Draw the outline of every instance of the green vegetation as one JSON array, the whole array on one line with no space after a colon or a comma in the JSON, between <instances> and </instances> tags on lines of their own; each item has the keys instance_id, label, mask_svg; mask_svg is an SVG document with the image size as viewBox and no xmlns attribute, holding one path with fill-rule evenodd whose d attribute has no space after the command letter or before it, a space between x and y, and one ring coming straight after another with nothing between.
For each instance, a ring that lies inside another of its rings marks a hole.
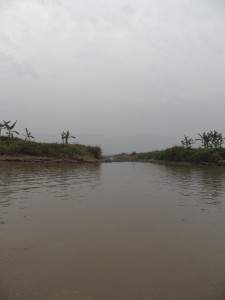
<instances>
[{"instance_id":1,"label":"green vegetation","mask_svg":"<svg viewBox=\"0 0 225 300\"><path fill-rule=\"evenodd\" d=\"M1 137L2 129L4 129L4 127L5 127L3 123L0 123L0 135Z\"/></svg>"},{"instance_id":2,"label":"green vegetation","mask_svg":"<svg viewBox=\"0 0 225 300\"><path fill-rule=\"evenodd\" d=\"M23 135L25 138L25 140L29 140L33 139L34 141L34 137L31 135L31 131L30 133L27 128L25 128L26 134L24 135L23 133Z\"/></svg>"},{"instance_id":3,"label":"green vegetation","mask_svg":"<svg viewBox=\"0 0 225 300\"><path fill-rule=\"evenodd\" d=\"M225 150L224 148L212 149L214 148L209 149L197 148L193 149L180 146L175 146L165 150L159 151L155 151L144 153L140 153L136 155L136 158L140 160L160 160L162 161L181 162L206 163L215 163L221 160L225 160Z\"/></svg>"},{"instance_id":4,"label":"green vegetation","mask_svg":"<svg viewBox=\"0 0 225 300\"><path fill-rule=\"evenodd\" d=\"M13 130L17 122L17 121L15 122L11 125L10 126L11 121L7 121L7 122L3 120L4 123L2 127L5 129L6 129L6 133L8 137L13 138L13 134L15 134L15 133L19 135L19 133L17 131Z\"/></svg>"},{"instance_id":5,"label":"green vegetation","mask_svg":"<svg viewBox=\"0 0 225 300\"><path fill-rule=\"evenodd\" d=\"M94 146L87 146L78 144L74 144L68 145L70 144L46 143L40 143L32 141L19 139L20 138L11 138L4 136L0 136L0 155L6 155L10 156L21 155L27 155L43 157L47 157L66 158L75 159L79 157L79 156L83 156L97 159L101 159L101 148L97 146L93 147Z\"/></svg>"},{"instance_id":6,"label":"green vegetation","mask_svg":"<svg viewBox=\"0 0 225 300\"><path fill-rule=\"evenodd\" d=\"M122 153L114 155L113 157L113 161L116 162L132 161L136 161L137 155L136 157L136 152L132 152L131 154L126 153Z\"/></svg>"},{"instance_id":7,"label":"green vegetation","mask_svg":"<svg viewBox=\"0 0 225 300\"><path fill-rule=\"evenodd\" d=\"M223 138L221 133L218 133L218 132L214 130L207 133L204 132L201 136L201 134L197 134L201 137L195 140L197 140L201 141L203 147L206 148L221 148L223 143L224 143L224 138Z\"/></svg>"},{"instance_id":8,"label":"green vegetation","mask_svg":"<svg viewBox=\"0 0 225 300\"><path fill-rule=\"evenodd\" d=\"M221 133L214 130L207 133L199 134L200 138L194 140L185 135L183 140L181 140L182 146L176 146L169 148L165 150L148 152L146 153L140 153L136 155L136 159L141 160L155 160L177 162L181 162L204 163L216 163L219 161L225 160L225 148L222 148L222 144L224 143L224 139ZM195 142L200 140L203 148L192 148L192 146Z\"/></svg>"},{"instance_id":9,"label":"green vegetation","mask_svg":"<svg viewBox=\"0 0 225 300\"><path fill-rule=\"evenodd\" d=\"M141 153L137 153L136 156L137 159L146 160L164 160L164 154L165 150L158 150L149 152Z\"/></svg>"},{"instance_id":10,"label":"green vegetation","mask_svg":"<svg viewBox=\"0 0 225 300\"><path fill-rule=\"evenodd\" d=\"M63 145L64 144L68 144L68 139L71 138L75 138L73 139L77 138L75 136L71 136L69 130L65 132L63 132L61 133L61 137Z\"/></svg>"},{"instance_id":11,"label":"green vegetation","mask_svg":"<svg viewBox=\"0 0 225 300\"><path fill-rule=\"evenodd\" d=\"M189 136L184 135L184 138L181 142L184 148L185 147L187 149L189 149L193 146L191 145L195 143L192 138L187 137Z\"/></svg>"},{"instance_id":12,"label":"green vegetation","mask_svg":"<svg viewBox=\"0 0 225 300\"><path fill-rule=\"evenodd\" d=\"M34 137L29 130L25 128L24 140L14 137L14 133L15 134L19 135L19 132L14 130L17 123L17 121L12 124L11 125L11 121L3 121L0 125L0 155L11 156L27 156L46 157L74 159L79 159L84 157L88 159L100 159L102 155L101 148L97 146L89 146L78 144L69 145L68 140L75 137L71 135L69 130L61 133L62 144L54 143L40 143L34 141ZM5 130L5 135L2 135L2 130Z\"/></svg>"},{"instance_id":13,"label":"green vegetation","mask_svg":"<svg viewBox=\"0 0 225 300\"><path fill-rule=\"evenodd\" d=\"M62 144L54 143L41 143L35 142L33 137L26 127L25 129L24 140L14 137L14 134L20 135L14 129L17 123L17 121L11 124L11 121L3 121L0 125L0 155L11 156L28 156L62 158L75 159L80 159L80 157L84 157L94 159L101 159L102 155L101 148L97 146L89 146L77 144L69 144L68 139L76 137L71 135L69 130L61 133ZM225 148L222 147L225 138L223 138L222 134L214 130L207 133L200 134L198 133L199 138L195 139L195 140L185 135L181 142L182 146L175 146L164 150L160 150L143 153L132 152L131 154L123 153L114 156L114 161L124 161L147 160L178 162L209 163L214 163L225 160ZM196 141L200 141L203 148L193 148L192 146ZM2 130L5 130L5 135L2 135Z\"/></svg>"}]
</instances>

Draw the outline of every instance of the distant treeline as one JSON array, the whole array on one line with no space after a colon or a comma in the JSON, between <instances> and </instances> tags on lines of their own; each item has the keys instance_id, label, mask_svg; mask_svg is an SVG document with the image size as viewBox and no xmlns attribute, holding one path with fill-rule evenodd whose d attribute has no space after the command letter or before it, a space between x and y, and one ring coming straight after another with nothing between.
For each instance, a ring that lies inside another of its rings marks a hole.
<instances>
[{"instance_id":1,"label":"distant treeline","mask_svg":"<svg viewBox=\"0 0 225 300\"><path fill-rule=\"evenodd\" d=\"M202 134L198 134L199 138L194 140L185 135L181 142L182 146L176 146L169 148L165 150L158 150L150 152L143 153L139 153L135 155L136 159L145 160L160 160L176 162L190 162L199 163L204 162L211 163L220 161L225 159L225 150L222 146L224 142L224 138L223 138L222 134L214 130L207 133L205 132ZM201 142L201 147L197 148L192 147L196 140Z\"/></svg>"}]
</instances>

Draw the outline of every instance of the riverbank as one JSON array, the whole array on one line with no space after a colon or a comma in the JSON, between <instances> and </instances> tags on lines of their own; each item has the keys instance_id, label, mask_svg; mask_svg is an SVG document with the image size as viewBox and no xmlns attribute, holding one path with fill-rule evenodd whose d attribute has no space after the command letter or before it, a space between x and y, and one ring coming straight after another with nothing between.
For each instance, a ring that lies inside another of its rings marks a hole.
<instances>
[{"instance_id":1,"label":"riverbank","mask_svg":"<svg viewBox=\"0 0 225 300\"><path fill-rule=\"evenodd\" d=\"M151 160L138 160L136 161L142 162L155 164L170 165L187 166L195 165L212 166L225 166L225 160L220 160L216 162L201 162L197 163L191 162L177 162L173 161L157 160L149 159Z\"/></svg>"},{"instance_id":2,"label":"riverbank","mask_svg":"<svg viewBox=\"0 0 225 300\"><path fill-rule=\"evenodd\" d=\"M180 146L176 146L163 150L158 150L149 152L139 153L134 152L130 154L123 153L113 156L113 161L140 161L153 163L172 164L195 164L210 165L212 164L225 165L225 148L207 148L209 149L201 148L187 148Z\"/></svg>"},{"instance_id":3,"label":"riverbank","mask_svg":"<svg viewBox=\"0 0 225 300\"><path fill-rule=\"evenodd\" d=\"M14 156L0 155L0 162L27 162L36 163L34 162L41 163L95 163L101 161L96 159L90 157L86 157L66 158L61 158L51 157L47 157L27 156Z\"/></svg>"},{"instance_id":4,"label":"riverbank","mask_svg":"<svg viewBox=\"0 0 225 300\"><path fill-rule=\"evenodd\" d=\"M39 143L41 142L28 141L17 138L9 138L4 136L0 138L0 161L17 162L41 162L48 163L46 162L55 163L79 163L86 162L90 163L97 162L113 162L136 161L165 164L179 164L184 165L191 164L216 165L214 164L225 166L225 148L187 148L180 146L176 146L163 150L159 150L142 153L138 153L132 152L131 154L123 153L106 157L102 157L102 152L100 146L89 146L78 144Z\"/></svg>"},{"instance_id":5,"label":"riverbank","mask_svg":"<svg viewBox=\"0 0 225 300\"><path fill-rule=\"evenodd\" d=\"M59 162L68 163L95 162L98 162L102 157L102 152L100 146L89 146L78 144L69 144L47 143L43 143L31 141L28 141L17 138L0 137L0 161L29 162L48 162L61 163Z\"/></svg>"}]
</instances>

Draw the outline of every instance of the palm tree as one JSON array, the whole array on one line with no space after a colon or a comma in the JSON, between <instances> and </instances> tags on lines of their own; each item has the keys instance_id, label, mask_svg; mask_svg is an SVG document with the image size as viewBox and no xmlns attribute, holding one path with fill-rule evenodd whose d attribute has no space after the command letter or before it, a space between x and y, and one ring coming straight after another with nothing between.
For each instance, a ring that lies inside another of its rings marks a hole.
<instances>
[{"instance_id":1,"label":"palm tree","mask_svg":"<svg viewBox=\"0 0 225 300\"><path fill-rule=\"evenodd\" d=\"M26 132L27 133L22 135L26 138L24 139L27 140L33 139L35 138L31 135L31 131L30 133L27 128L25 128Z\"/></svg>"},{"instance_id":2,"label":"palm tree","mask_svg":"<svg viewBox=\"0 0 225 300\"><path fill-rule=\"evenodd\" d=\"M12 121L7 121L7 122L3 120L4 124L4 128L8 131L5 133L9 136L7 137L13 137L13 133L15 133L19 135L19 132L12 130L15 126L17 122L17 121L12 124L11 126L9 125L11 122Z\"/></svg>"}]
</instances>

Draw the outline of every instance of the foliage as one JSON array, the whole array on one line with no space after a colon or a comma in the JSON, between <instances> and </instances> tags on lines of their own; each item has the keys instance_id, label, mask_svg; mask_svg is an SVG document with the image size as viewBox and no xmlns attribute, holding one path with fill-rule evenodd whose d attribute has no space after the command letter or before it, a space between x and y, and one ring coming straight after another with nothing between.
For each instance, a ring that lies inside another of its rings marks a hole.
<instances>
[{"instance_id":1,"label":"foliage","mask_svg":"<svg viewBox=\"0 0 225 300\"><path fill-rule=\"evenodd\" d=\"M98 159L100 159L102 155L102 151L100 147L98 146L87 146L87 149L90 154L91 152L91 155L94 155L92 156Z\"/></svg>"},{"instance_id":2,"label":"foliage","mask_svg":"<svg viewBox=\"0 0 225 300\"><path fill-rule=\"evenodd\" d=\"M11 121L7 121L7 122L3 120L4 124L4 128L6 129L6 135L7 133L8 137L12 138L13 137L13 133L15 133L19 135L19 132L18 132L14 130L13 130L17 122L17 121L15 122L11 125L10 126Z\"/></svg>"},{"instance_id":3,"label":"foliage","mask_svg":"<svg viewBox=\"0 0 225 300\"><path fill-rule=\"evenodd\" d=\"M30 133L26 127L25 130L26 131L25 136L23 133L23 135L25 138L25 140L30 140L35 138L31 135L31 131Z\"/></svg>"},{"instance_id":4,"label":"foliage","mask_svg":"<svg viewBox=\"0 0 225 300\"><path fill-rule=\"evenodd\" d=\"M155 151L143 153L140 153L136 154L137 159L144 160L152 160L150 159L157 160L163 160L164 158L165 151L163 150L161 151L157 150Z\"/></svg>"},{"instance_id":5,"label":"foliage","mask_svg":"<svg viewBox=\"0 0 225 300\"><path fill-rule=\"evenodd\" d=\"M214 156L211 154L213 154L213 150L205 148L203 149L199 148L201 149L196 149L198 150L194 152L191 158L191 161L197 163L205 162L210 163L215 161Z\"/></svg>"},{"instance_id":6,"label":"foliage","mask_svg":"<svg viewBox=\"0 0 225 300\"><path fill-rule=\"evenodd\" d=\"M2 136L0 139L0 155L25 155L44 156L48 156L60 158L68 158L75 159L80 156L84 156L97 159L101 158L101 148L97 146L91 147L93 146L88 146L77 144L70 145L70 144L65 145L56 143L38 143L34 141L24 140L15 137L11 138L7 136Z\"/></svg>"},{"instance_id":7,"label":"foliage","mask_svg":"<svg viewBox=\"0 0 225 300\"><path fill-rule=\"evenodd\" d=\"M50 156L64 158L76 158L79 156L84 156L98 159L101 158L102 154L101 148L97 146L88 146L75 144L70 146L68 142L70 138L74 138L76 137L71 135L69 130L61 133L63 144L51 143L37 143L30 140L34 140L34 137L28 129L29 128L25 128L24 140L19 139L14 137L14 133L19 135L19 132L15 131L14 129L17 123L17 121L12 124L11 125L11 121L7 121L3 120L0 124L0 155L25 155L46 156ZM6 135L4 136L1 135L2 129L6 129Z\"/></svg>"},{"instance_id":8,"label":"foliage","mask_svg":"<svg viewBox=\"0 0 225 300\"><path fill-rule=\"evenodd\" d=\"M132 153L130 154L122 152L123 153L121 153L114 155L113 156L113 161L116 162L120 162L135 161L137 160L137 156L136 155L132 155ZM111 155L111 157L110 160L112 157Z\"/></svg>"},{"instance_id":9,"label":"foliage","mask_svg":"<svg viewBox=\"0 0 225 300\"><path fill-rule=\"evenodd\" d=\"M201 141L203 147L205 148L209 148L210 140L209 134L204 132L202 135L198 133L198 136L199 134L200 138L196 139L197 142L197 140Z\"/></svg>"},{"instance_id":10,"label":"foliage","mask_svg":"<svg viewBox=\"0 0 225 300\"><path fill-rule=\"evenodd\" d=\"M77 137L70 135L69 129L68 131L64 132L61 133L61 137L63 144L68 144L68 139L70 138L74 138L74 139Z\"/></svg>"},{"instance_id":11,"label":"foliage","mask_svg":"<svg viewBox=\"0 0 225 300\"><path fill-rule=\"evenodd\" d=\"M215 131L210 131L209 136L210 134L210 139L211 143L214 148L219 148L217 147L221 148L223 143L224 143L224 138L223 138L221 133L218 133L218 132L214 130Z\"/></svg>"},{"instance_id":12,"label":"foliage","mask_svg":"<svg viewBox=\"0 0 225 300\"><path fill-rule=\"evenodd\" d=\"M223 143L224 143L224 138L223 138L221 133L218 133L218 132L214 130L207 133L205 132L204 131L202 135L198 133L198 135L201 137L195 140L197 140L201 141L203 147L207 149L208 148L221 148Z\"/></svg>"},{"instance_id":13,"label":"foliage","mask_svg":"<svg viewBox=\"0 0 225 300\"><path fill-rule=\"evenodd\" d=\"M183 147L179 146L174 146L174 147L166 149L167 150L149 152L147 153L141 153L137 154L137 158L141 160L160 160L176 162L186 162L203 163L207 162L208 163L215 163L219 161L220 160L225 160L225 148L197 148L187 149Z\"/></svg>"},{"instance_id":14,"label":"foliage","mask_svg":"<svg viewBox=\"0 0 225 300\"><path fill-rule=\"evenodd\" d=\"M181 146L174 146L174 147L166 149L165 152L164 156L164 160L168 161L179 162L190 161L191 153L192 155L192 150L188 148L185 148Z\"/></svg>"},{"instance_id":15,"label":"foliage","mask_svg":"<svg viewBox=\"0 0 225 300\"><path fill-rule=\"evenodd\" d=\"M187 137L189 136L184 135L184 138L181 142L184 148L185 147L187 149L189 149L193 146L191 145L195 143L192 138Z\"/></svg>"},{"instance_id":16,"label":"foliage","mask_svg":"<svg viewBox=\"0 0 225 300\"><path fill-rule=\"evenodd\" d=\"M2 123L0 123L0 137L1 135L2 129L6 128L4 127L6 126Z\"/></svg>"}]
</instances>

